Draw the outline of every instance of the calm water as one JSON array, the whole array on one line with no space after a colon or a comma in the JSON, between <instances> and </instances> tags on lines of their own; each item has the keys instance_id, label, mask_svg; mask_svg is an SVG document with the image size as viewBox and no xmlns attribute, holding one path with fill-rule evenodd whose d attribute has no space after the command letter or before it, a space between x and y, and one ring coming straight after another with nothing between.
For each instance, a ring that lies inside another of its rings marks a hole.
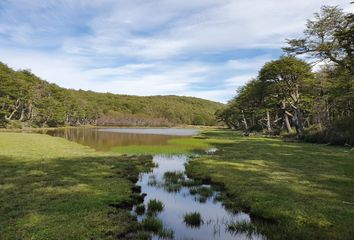
<instances>
[{"instance_id":1,"label":"calm water","mask_svg":"<svg viewBox=\"0 0 354 240\"><path fill-rule=\"evenodd\" d=\"M212 189L210 185L189 186L183 185L173 186L169 184L164 177L166 172L172 172L179 173L181 178L186 182L190 181L185 174L185 165L190 158L184 155L165 156L167 155L156 155L153 159L157 166L149 173L141 173L139 180L136 185L141 186L141 192L147 194L144 200L146 207L149 199L156 199L162 201L165 209L156 216L163 221L165 228L174 230L174 239L200 239L204 240L213 239L265 239L261 235L255 234L237 233L228 231L228 224L238 222L250 222L251 220L248 214L241 212L236 214L228 212L217 199L218 193L210 190L211 194L204 198L191 190L199 188ZM193 129L143 129L121 128L73 128L67 129L48 131L46 133L53 136L63 137L68 139L101 151L108 151L114 147L130 145L160 145L167 144L169 139L184 136L192 136L199 132ZM203 221L199 227L191 227L185 224L183 220L184 214L196 211L201 214ZM212 148L207 151L207 154L214 154L218 149ZM138 216L139 221L143 220L145 216ZM158 236L153 236L153 239L159 239Z\"/></svg>"},{"instance_id":2,"label":"calm water","mask_svg":"<svg viewBox=\"0 0 354 240\"><path fill-rule=\"evenodd\" d=\"M236 233L228 231L228 224L242 221L246 222L250 222L251 220L248 214L242 212L235 214L229 212L223 207L221 203L216 200L217 192L202 202L198 194L191 194L190 190L195 188L196 186L191 187L169 188L164 179L165 172L173 172L184 173L188 157L184 155L172 156L156 155L153 159L157 166L152 172L141 174L140 179L137 184L141 186L142 192L147 194L143 202L146 206L150 199L156 199L164 202L164 210L156 216L161 219L166 227L174 230L174 239L204 239L202 240L214 239L226 240L231 239L263 239L261 235L256 234ZM193 212L198 211L202 215L203 222L200 227L190 227L185 224L183 220L184 214ZM203 185L200 187L210 188L210 185ZM159 239L157 235L152 239ZM184 175L186 181L190 180ZM143 216L138 218L141 220L145 217Z\"/></svg>"},{"instance_id":3,"label":"calm water","mask_svg":"<svg viewBox=\"0 0 354 240\"><path fill-rule=\"evenodd\" d=\"M163 145L167 144L169 139L184 136L190 136L198 134L198 130L192 129L163 128L152 128L148 129L136 128L66 128L68 129L49 130L45 132L52 136L62 137L90 147L100 151L108 151L117 146L138 145Z\"/></svg>"},{"instance_id":4,"label":"calm water","mask_svg":"<svg viewBox=\"0 0 354 240\"><path fill-rule=\"evenodd\" d=\"M138 134L159 135L178 136L188 136L197 135L199 132L199 130L193 129L170 128L101 128L103 129L99 129L99 131L104 132L112 132L121 133Z\"/></svg>"}]
</instances>

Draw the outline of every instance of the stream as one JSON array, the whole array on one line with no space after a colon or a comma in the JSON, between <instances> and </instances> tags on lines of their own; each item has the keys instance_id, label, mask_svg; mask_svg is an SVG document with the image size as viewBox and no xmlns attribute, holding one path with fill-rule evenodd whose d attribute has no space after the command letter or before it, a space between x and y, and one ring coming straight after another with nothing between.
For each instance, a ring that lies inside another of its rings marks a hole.
<instances>
[{"instance_id":1,"label":"stream","mask_svg":"<svg viewBox=\"0 0 354 240\"><path fill-rule=\"evenodd\" d=\"M145 206L152 199L156 199L162 202L164 206L163 211L157 214L157 217L163 221L164 225L170 228L174 231L174 239L201 239L205 240L212 239L221 239L225 240L232 239L264 239L261 235L253 233L252 234L239 232L233 232L228 229L228 224L238 222L250 222L251 220L248 214L241 212L234 214L226 210L221 203L217 200L218 192L211 191L211 185L185 186L178 184L173 184L166 182L166 173L176 173L180 174L183 181L188 182L192 181L185 174L185 165L189 159L186 155L175 155L171 156L157 155L152 159L157 166L149 173L142 173L137 185L141 186L141 192L147 194L144 200ZM189 226L185 223L183 217L185 213L200 212L202 219L202 223L198 226ZM194 191L196 188L203 189L210 189L211 193L208 197L202 196ZM147 215L138 216L139 221L142 221ZM157 236L154 236L153 239L161 239Z\"/></svg>"},{"instance_id":2,"label":"stream","mask_svg":"<svg viewBox=\"0 0 354 240\"><path fill-rule=\"evenodd\" d=\"M163 206L163 210L157 213L156 217L162 221L164 227L173 231L173 239L184 240L197 240L220 239L224 240L233 239L265 239L265 237L253 231L247 231L247 228L236 228L239 230L230 230L229 225L233 223L251 223L250 216L245 212L232 213L226 210L222 204L218 199L219 193L209 185L194 181L186 176L185 171L185 166L191 158L198 156L176 155L154 155L153 160L156 165L150 173L140 173L139 179L136 185L141 186L141 193L146 195L143 203L146 209L150 200L155 199L162 202ZM50 131L46 131L45 133L53 136L62 137L90 147L100 151L109 151L115 147L132 145L143 146L147 145L154 146L166 145L170 139L196 135L200 131L193 129L162 128L69 128ZM199 213L201 217L201 221L197 224L191 224L184 219L185 214L195 213ZM137 206L133 207L132 214L137 215L138 221L144 221L148 214L138 215L135 210ZM217 148L211 148L205 154L215 154ZM153 235L153 239L162 239L157 235Z\"/></svg>"}]
</instances>

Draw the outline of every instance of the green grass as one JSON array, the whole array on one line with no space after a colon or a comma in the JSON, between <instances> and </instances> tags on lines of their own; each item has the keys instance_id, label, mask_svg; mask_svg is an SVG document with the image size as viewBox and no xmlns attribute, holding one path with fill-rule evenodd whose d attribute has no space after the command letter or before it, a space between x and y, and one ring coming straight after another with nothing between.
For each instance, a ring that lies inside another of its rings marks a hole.
<instances>
[{"instance_id":1,"label":"green grass","mask_svg":"<svg viewBox=\"0 0 354 240\"><path fill-rule=\"evenodd\" d=\"M154 216L147 216L142 222L142 223L144 230L149 231L156 233L163 231L163 225L162 221Z\"/></svg>"},{"instance_id":2,"label":"green grass","mask_svg":"<svg viewBox=\"0 0 354 240\"><path fill-rule=\"evenodd\" d=\"M165 182L173 183L177 183L182 182L185 180L184 173L185 172L177 171L167 171L166 173L165 171L163 178Z\"/></svg>"},{"instance_id":3,"label":"green grass","mask_svg":"<svg viewBox=\"0 0 354 240\"><path fill-rule=\"evenodd\" d=\"M233 233L236 234L245 234L248 236L252 236L252 234L258 234L257 227L256 229L255 225L250 222L242 221L240 222L236 222L229 224L228 225L228 230Z\"/></svg>"},{"instance_id":4,"label":"green grass","mask_svg":"<svg viewBox=\"0 0 354 240\"><path fill-rule=\"evenodd\" d=\"M137 215L144 215L145 213L145 205L143 204L141 204L137 206L136 207L135 211Z\"/></svg>"},{"instance_id":5,"label":"green grass","mask_svg":"<svg viewBox=\"0 0 354 240\"><path fill-rule=\"evenodd\" d=\"M165 228L161 230L158 233L159 239L174 239L174 231L171 229L167 229Z\"/></svg>"},{"instance_id":6,"label":"green grass","mask_svg":"<svg viewBox=\"0 0 354 240\"><path fill-rule=\"evenodd\" d=\"M147 170L151 163L151 159L147 157L130 157L99 153L91 149L61 138L56 138L45 135L17 133L0 133L0 240L15 239L106 239L116 236L122 236L138 227L136 222L129 213L131 202L133 182L139 171Z\"/></svg>"},{"instance_id":7,"label":"green grass","mask_svg":"<svg viewBox=\"0 0 354 240\"><path fill-rule=\"evenodd\" d=\"M155 216L149 215L142 221L142 223L143 229L147 232L151 232L155 234L160 239L173 239L174 237L174 232L172 229L164 228L163 223L162 221Z\"/></svg>"},{"instance_id":8,"label":"green grass","mask_svg":"<svg viewBox=\"0 0 354 240\"><path fill-rule=\"evenodd\" d=\"M199 212L191 212L193 213L188 213L183 216L183 219L186 225L193 228L197 228L201 226L203 223L202 217L201 216Z\"/></svg>"},{"instance_id":9,"label":"green grass","mask_svg":"<svg viewBox=\"0 0 354 240\"><path fill-rule=\"evenodd\" d=\"M170 154L168 155L177 154L189 154L193 152L200 151L204 151L211 147L211 143L204 139L196 137L191 137L187 138L175 138L168 141L168 144L162 145L132 145L115 147L111 151L123 154Z\"/></svg>"},{"instance_id":10,"label":"green grass","mask_svg":"<svg viewBox=\"0 0 354 240\"><path fill-rule=\"evenodd\" d=\"M197 195L198 193L198 201L202 203L206 202L209 198L213 196L214 192L214 190L213 189L208 187L199 186L197 187L190 187L189 189L189 193L192 195Z\"/></svg>"},{"instance_id":11,"label":"green grass","mask_svg":"<svg viewBox=\"0 0 354 240\"><path fill-rule=\"evenodd\" d=\"M210 131L203 135L211 141L217 140L214 144L219 150L215 155L192 159L187 167L187 175L197 179L206 179L210 177L213 182L224 186L225 190L220 197L227 207L235 211L242 210L250 212L255 217L257 228L271 239L351 239L354 235L354 153L349 150L351 149L314 144L285 142L279 139L256 137L244 137L234 132L228 131Z\"/></svg>"},{"instance_id":12,"label":"green grass","mask_svg":"<svg viewBox=\"0 0 354 240\"><path fill-rule=\"evenodd\" d=\"M164 204L160 201L156 199L153 199L149 200L147 207L147 210L149 214L155 214L159 212L163 211L164 207Z\"/></svg>"}]
</instances>

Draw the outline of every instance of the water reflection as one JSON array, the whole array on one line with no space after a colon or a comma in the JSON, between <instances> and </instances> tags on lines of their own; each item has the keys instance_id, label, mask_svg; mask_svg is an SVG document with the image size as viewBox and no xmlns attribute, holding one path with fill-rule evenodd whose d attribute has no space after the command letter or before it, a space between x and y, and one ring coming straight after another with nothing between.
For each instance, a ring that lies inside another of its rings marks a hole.
<instances>
[{"instance_id":1,"label":"water reflection","mask_svg":"<svg viewBox=\"0 0 354 240\"><path fill-rule=\"evenodd\" d=\"M221 239L225 240L232 239L264 239L264 237L254 232L240 232L236 227L234 231L230 231L229 225L233 223L251 223L250 215L242 212L235 214L228 212L218 200L218 192L214 191L210 185L204 185L188 178L185 174L185 165L188 161L188 157L184 155L164 156L166 155L156 155L153 159L157 166L150 173L141 173L139 180L137 184L141 186L142 193L146 194L144 201L145 206L141 209L136 209L138 220L141 221L147 216L142 215L149 201L153 199L156 199L162 202L164 206L163 210L157 214L157 217L163 221L165 227L174 231L174 239ZM67 128L69 129L51 130L45 132L50 135L65 138L93 148L97 150L108 151L117 146L138 145L161 145L168 144L168 140L188 134L193 135L193 131L183 131L183 129L172 129L174 130L160 129L141 130L133 129L109 129L87 128ZM196 212L201 214L201 218L200 224L192 225L185 222L184 215ZM215 154L217 148L211 148L206 154ZM153 239L159 239L159 236L153 236ZM161 133L166 130L165 134ZM181 131L179 135L177 131Z\"/></svg>"},{"instance_id":2,"label":"water reflection","mask_svg":"<svg viewBox=\"0 0 354 240\"><path fill-rule=\"evenodd\" d=\"M190 136L197 135L200 131L196 129L180 128L101 128L103 129L99 129L99 131L108 132L124 133L141 134L161 135L178 136Z\"/></svg>"},{"instance_id":3,"label":"water reflection","mask_svg":"<svg viewBox=\"0 0 354 240\"><path fill-rule=\"evenodd\" d=\"M166 145L170 139L178 137L179 136L168 135L146 134L123 132L112 131L113 129L86 128L85 128L69 128L65 129L48 130L46 133L52 136L61 137L65 138L71 141L74 141L83 145L85 145L100 151L108 151L115 147L119 146L138 145Z\"/></svg>"},{"instance_id":4,"label":"water reflection","mask_svg":"<svg viewBox=\"0 0 354 240\"><path fill-rule=\"evenodd\" d=\"M201 239L205 240L212 239L264 239L261 235L254 233L230 232L228 227L230 223L241 222L250 222L251 220L248 214L242 212L235 214L228 212L217 199L218 193L213 191L209 185L195 185L184 173L186 164L188 157L184 155L176 156L170 156L158 155L154 157L154 162L158 165L152 172L141 174L140 179L137 184L141 186L142 192L147 194L144 200L145 205L152 199L156 199L160 201L164 204L164 210L156 216L163 221L164 225L174 230L174 239ZM184 219L184 215L193 212L199 212L202 218L202 222L199 227L192 227L185 223ZM138 216L139 221L143 220L144 216ZM157 235L152 239L159 239Z\"/></svg>"}]
</instances>

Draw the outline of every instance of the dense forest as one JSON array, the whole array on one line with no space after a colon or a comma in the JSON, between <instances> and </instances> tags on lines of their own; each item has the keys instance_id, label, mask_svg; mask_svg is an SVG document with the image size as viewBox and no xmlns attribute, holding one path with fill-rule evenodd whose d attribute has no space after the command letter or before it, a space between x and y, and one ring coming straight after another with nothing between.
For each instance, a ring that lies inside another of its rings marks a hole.
<instances>
[{"instance_id":1,"label":"dense forest","mask_svg":"<svg viewBox=\"0 0 354 240\"><path fill-rule=\"evenodd\" d=\"M243 130L247 134L252 131L262 131L267 134L278 135L284 133L309 141L338 144L347 144L354 145L354 115L353 111L354 95L354 14L346 13L337 7L322 6L320 13L316 13L314 19L308 20L302 39L287 39L287 46L283 48L284 55L277 60L268 62L261 68L257 77L251 80L244 86L238 89L237 95L230 101L225 109L217 112L218 120L225 122L230 128Z\"/></svg>"},{"instance_id":2,"label":"dense forest","mask_svg":"<svg viewBox=\"0 0 354 240\"><path fill-rule=\"evenodd\" d=\"M0 126L12 128L29 127L53 127L71 125L71 126L86 125L145 126L169 126L179 124L206 125L215 125L216 121L214 113L219 109L223 108L223 104L201 99L190 97L168 96L158 96L144 97L112 94L110 93L98 93L89 91L66 89L44 81L27 70L23 70L15 71L4 64L0 62Z\"/></svg>"}]
</instances>

